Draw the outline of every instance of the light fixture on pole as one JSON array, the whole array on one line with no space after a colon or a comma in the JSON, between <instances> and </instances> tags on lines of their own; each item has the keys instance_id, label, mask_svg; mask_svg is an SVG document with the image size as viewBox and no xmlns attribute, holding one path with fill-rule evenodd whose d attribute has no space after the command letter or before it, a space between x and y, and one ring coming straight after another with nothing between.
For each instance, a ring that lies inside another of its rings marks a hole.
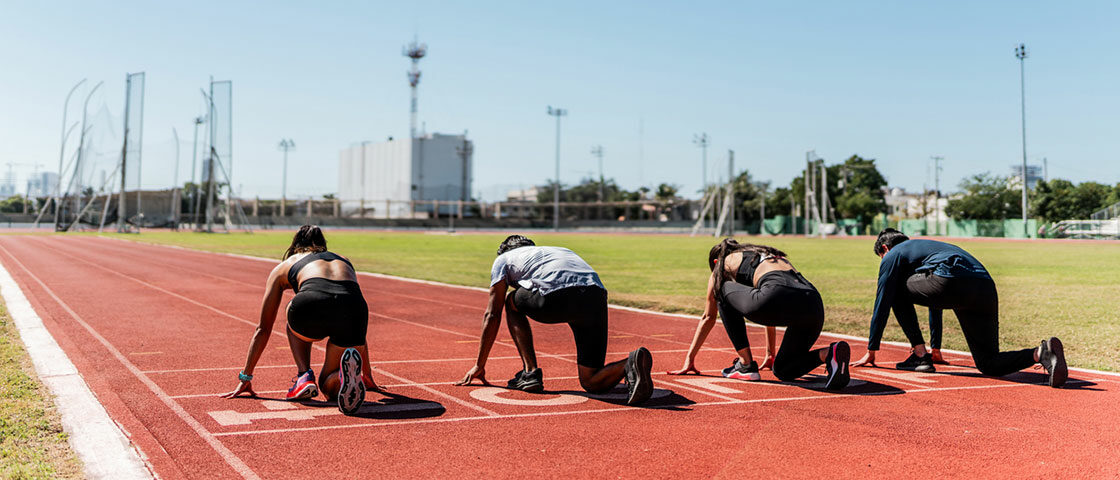
<instances>
[{"instance_id":1,"label":"light fixture on pole","mask_svg":"<svg viewBox=\"0 0 1120 480\"><path fill-rule=\"evenodd\" d=\"M1027 177L1027 161L1026 142L1025 119L1025 59L1028 55L1025 45L1021 43L1015 50L1016 58L1020 59L1021 75L1021 118L1022 140L1022 167L1021 171L1022 191L1022 196L1021 205L1022 209L1023 231L1024 237L1028 237L1027 214Z\"/></svg>"},{"instance_id":2,"label":"light fixture on pole","mask_svg":"<svg viewBox=\"0 0 1120 480\"><path fill-rule=\"evenodd\" d=\"M559 219L560 213L559 209L560 171L559 163L560 161L560 135L561 117L566 116L568 112L566 109L558 108L554 108L548 105L547 110L547 114L556 117L556 153L555 168L554 201L554 230L559 231Z\"/></svg>"},{"instance_id":3,"label":"light fixture on pole","mask_svg":"<svg viewBox=\"0 0 1120 480\"><path fill-rule=\"evenodd\" d=\"M295 149L295 144L293 140L289 139L282 139L278 145L278 149L284 152L282 189L281 202L281 217L286 216L286 182L287 174L288 152Z\"/></svg>"}]
</instances>

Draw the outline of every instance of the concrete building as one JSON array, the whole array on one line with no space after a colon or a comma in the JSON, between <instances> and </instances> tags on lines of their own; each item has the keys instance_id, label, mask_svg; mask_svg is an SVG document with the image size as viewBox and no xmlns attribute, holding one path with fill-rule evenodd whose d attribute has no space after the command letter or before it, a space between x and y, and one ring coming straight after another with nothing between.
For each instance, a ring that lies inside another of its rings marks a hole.
<instances>
[{"instance_id":1,"label":"concrete building","mask_svg":"<svg viewBox=\"0 0 1120 480\"><path fill-rule=\"evenodd\" d=\"M28 187L31 197L46 197L54 194L57 189L58 174L53 172L41 172L28 178Z\"/></svg>"},{"instance_id":2,"label":"concrete building","mask_svg":"<svg viewBox=\"0 0 1120 480\"><path fill-rule=\"evenodd\" d=\"M473 179L472 142L463 135L449 135L434 133L411 139L392 139L382 142L364 142L341 151L339 159L339 185L338 192L343 216L363 216L375 218L407 218L413 216L431 216L435 208L432 201L447 202L471 200L471 186ZM448 214L456 210L454 204L439 205L440 214Z\"/></svg>"},{"instance_id":3,"label":"concrete building","mask_svg":"<svg viewBox=\"0 0 1120 480\"><path fill-rule=\"evenodd\" d=\"M899 187L893 187L885 192L885 202L888 207L888 216L895 220L908 219L924 219L941 222L946 221L948 218L945 212L949 198L943 196L939 200L932 191L924 193L910 193Z\"/></svg>"},{"instance_id":4,"label":"concrete building","mask_svg":"<svg viewBox=\"0 0 1120 480\"><path fill-rule=\"evenodd\" d=\"M1028 164L1026 168L1027 187L1033 189L1041 179L1043 181L1043 168L1039 165L1032 165ZM1023 170L1022 164L1010 165L1010 184L1017 187L1022 186Z\"/></svg>"}]
</instances>

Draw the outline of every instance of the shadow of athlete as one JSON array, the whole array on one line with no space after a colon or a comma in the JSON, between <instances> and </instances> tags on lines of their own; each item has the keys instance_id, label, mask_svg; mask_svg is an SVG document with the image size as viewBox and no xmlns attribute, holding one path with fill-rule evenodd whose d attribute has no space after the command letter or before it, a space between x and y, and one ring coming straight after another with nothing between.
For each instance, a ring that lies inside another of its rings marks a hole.
<instances>
[{"instance_id":1,"label":"shadow of athlete","mask_svg":"<svg viewBox=\"0 0 1120 480\"><path fill-rule=\"evenodd\" d=\"M581 258L569 249L558 247L538 247L531 239L518 235L510 235L500 245L492 267L489 303L484 315L477 362L456 385L468 385L476 378L487 385L484 367L496 337L504 308L509 332L523 361L523 369L506 384L510 388L533 392L543 391L543 373L537 364L528 318L544 323L567 323L572 330L576 345L579 383L584 390L591 393L605 393L624 380L628 389L626 405L637 405L649 399L653 391L651 375L652 356L644 346L630 353L627 359L605 364L608 319L607 292L595 271ZM511 286L514 292L506 294Z\"/></svg>"},{"instance_id":2,"label":"shadow of athlete","mask_svg":"<svg viewBox=\"0 0 1120 480\"><path fill-rule=\"evenodd\" d=\"M807 374L822 364L827 368L825 389L840 390L850 382L848 367L850 348L845 341L833 342L826 348L811 350L821 333L824 320L824 308L820 293L789 262L785 253L770 246L738 243L735 239L727 238L711 248L707 263L711 271L706 292L706 305L682 368L668 373L673 375L700 374L695 365L695 357L714 325L718 311L727 334L738 354L732 365L722 371L724 377L754 381L760 380L758 364L753 360L746 330L746 319L766 326L768 349L763 365L772 367L775 376L784 381L791 381ZM775 326L786 326L780 349L774 354Z\"/></svg>"},{"instance_id":3,"label":"shadow of athlete","mask_svg":"<svg viewBox=\"0 0 1120 480\"><path fill-rule=\"evenodd\" d=\"M228 399L244 393L255 396L251 383L254 369L268 342L284 290L291 288L296 294L289 303L287 314L287 337L298 372L286 396L286 400L303 400L313 398L321 391L328 401L336 400L342 413L353 414L362 405L366 389L381 390L372 380L366 338L368 322L368 308L357 281L356 274L349 260L327 250L326 241L318 226L304 225L297 231L281 262L270 272L262 302L260 322L251 341L244 369L239 374L240 383L234 391L221 395ZM310 363L311 343L327 339L325 359L317 384Z\"/></svg>"}]
</instances>

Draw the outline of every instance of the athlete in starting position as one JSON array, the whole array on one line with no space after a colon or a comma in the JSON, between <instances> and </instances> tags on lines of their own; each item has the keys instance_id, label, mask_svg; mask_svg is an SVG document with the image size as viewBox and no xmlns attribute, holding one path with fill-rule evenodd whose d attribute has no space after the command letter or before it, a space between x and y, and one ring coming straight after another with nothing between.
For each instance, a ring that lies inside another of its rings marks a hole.
<instances>
[{"instance_id":1,"label":"athlete in starting position","mask_svg":"<svg viewBox=\"0 0 1120 480\"><path fill-rule=\"evenodd\" d=\"M222 396L230 399L245 392L255 397L251 384L254 369L268 342L284 290L290 288L297 292L287 307L287 335L298 373L286 396L289 401L316 397L320 389L328 400L337 398L338 407L345 414L355 413L363 402L366 389L379 390L372 380L366 343L368 308L357 281L356 273L348 260L327 250L325 237L317 226L304 225L297 232L284 255L284 260L272 270L268 279L261 309L260 322L252 339L244 368L239 374L240 383L236 389ZM310 363L311 343L328 338L324 363L317 384Z\"/></svg>"},{"instance_id":2,"label":"athlete in starting position","mask_svg":"<svg viewBox=\"0 0 1120 480\"><path fill-rule=\"evenodd\" d=\"M651 375L652 356L644 346L630 353L627 359L606 364L608 308L606 290L595 271L581 258L569 249L557 247L537 247L531 239L518 235L510 235L500 245L492 267L489 303L484 316L477 362L456 385L468 385L475 377L487 384L484 367L496 337L504 308L509 331L523 361L523 368L508 383L508 387L536 393L543 390L543 372L537 365L532 336L527 317L542 323L567 323L572 330L576 345L579 382L586 392L605 393L623 380L628 386L627 405L637 405L649 399L653 390ZM515 289L507 294L510 287Z\"/></svg>"},{"instance_id":3,"label":"athlete in starting position","mask_svg":"<svg viewBox=\"0 0 1120 480\"><path fill-rule=\"evenodd\" d=\"M1039 347L1003 352L999 351L998 297L994 281L981 263L961 248L947 243L930 240L910 240L908 236L890 227L880 233L874 245L874 252L881 258L877 291L866 354L854 366L873 365L891 309L912 346L912 354L895 368L933 372L933 356L928 353L916 318L915 303L934 310L953 309L978 370L986 375L1004 376L1040 362L1048 374L1048 385L1058 388L1065 383L1068 373L1062 342L1056 337L1043 340Z\"/></svg>"},{"instance_id":4,"label":"athlete in starting position","mask_svg":"<svg viewBox=\"0 0 1120 480\"><path fill-rule=\"evenodd\" d=\"M773 372L780 380L789 381L805 375L824 363L828 374L824 388L832 390L843 389L849 382L848 364L850 356L849 344L842 341L832 343L829 347L811 351L822 330L824 318L823 302L819 293L792 265L781 251L769 246L745 244L727 238L709 250L708 264L712 272L708 283L705 309L686 357L684 367L670 374L700 373L695 366L695 357L715 322L717 309L727 333L738 354L732 366L722 370L725 377L752 380L759 380L759 368L752 358L744 320L767 325L768 357L773 357ZM787 326L780 348L776 354L772 353L776 326Z\"/></svg>"}]
</instances>

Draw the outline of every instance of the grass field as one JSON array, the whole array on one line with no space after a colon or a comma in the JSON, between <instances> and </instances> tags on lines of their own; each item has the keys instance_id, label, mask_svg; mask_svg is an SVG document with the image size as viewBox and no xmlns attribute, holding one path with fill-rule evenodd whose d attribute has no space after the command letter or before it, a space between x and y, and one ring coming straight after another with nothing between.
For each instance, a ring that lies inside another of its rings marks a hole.
<instances>
[{"instance_id":1,"label":"grass field","mask_svg":"<svg viewBox=\"0 0 1120 480\"><path fill-rule=\"evenodd\" d=\"M0 478L11 479L38 478L80 478L82 474L80 462L71 450L48 391L37 379L33 368L6 310L0 304Z\"/></svg>"},{"instance_id":2,"label":"grass field","mask_svg":"<svg viewBox=\"0 0 1120 480\"><path fill-rule=\"evenodd\" d=\"M1062 337L1071 366L1120 371L1120 245L1113 243L1030 242L953 239L980 259L992 274L999 289L1001 310L1001 344L1004 349L1035 347L1042 338L1054 335ZM709 237L633 235L533 233L529 235L540 245L557 245L574 249L596 269L609 290L612 303L664 311L696 314L701 311L707 276L707 252L716 241ZM328 247L350 258L359 270L480 287L487 286L495 249L505 234L463 234L327 231ZM821 291L828 312L824 330L866 337L874 299L879 258L872 254L873 241L866 238L805 239L800 237L754 238L747 241L764 242L784 250L798 269ZM149 231L139 235L125 235L125 239L214 251L278 258L290 242L292 232L260 232L253 234L204 234ZM945 348L968 350L953 314L945 313ZM887 340L904 341L902 331L892 319L884 335ZM862 355L864 345L856 345L852 355Z\"/></svg>"}]
</instances>

